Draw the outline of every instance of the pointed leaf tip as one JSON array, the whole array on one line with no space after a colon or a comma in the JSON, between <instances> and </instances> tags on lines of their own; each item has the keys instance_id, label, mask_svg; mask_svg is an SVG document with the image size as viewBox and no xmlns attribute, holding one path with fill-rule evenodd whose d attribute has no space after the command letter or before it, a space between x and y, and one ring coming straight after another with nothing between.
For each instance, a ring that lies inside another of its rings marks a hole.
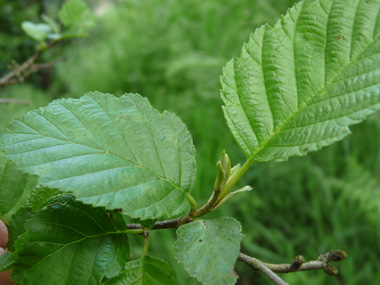
<instances>
[{"instance_id":1,"label":"pointed leaf tip","mask_svg":"<svg viewBox=\"0 0 380 285\"><path fill-rule=\"evenodd\" d=\"M368 2L360 0L349 1L343 0L300 1L272 27L265 25L258 29L243 47L241 56L228 62L223 71L221 96L225 105L223 109L228 125L235 139L247 157L258 161L285 160L292 156L305 154L338 141L350 133L349 126L357 123L380 108L380 28L379 23L380 1L376 0Z\"/></svg>"}]
</instances>

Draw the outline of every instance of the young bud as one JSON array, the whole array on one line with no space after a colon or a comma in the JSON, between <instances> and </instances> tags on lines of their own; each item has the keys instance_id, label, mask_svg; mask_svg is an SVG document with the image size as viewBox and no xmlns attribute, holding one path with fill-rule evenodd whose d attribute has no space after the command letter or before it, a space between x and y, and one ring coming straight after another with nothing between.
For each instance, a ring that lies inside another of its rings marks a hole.
<instances>
[{"instance_id":1,"label":"young bud","mask_svg":"<svg viewBox=\"0 0 380 285\"><path fill-rule=\"evenodd\" d=\"M325 272L330 275L336 275L338 274L338 270L335 266L331 264L327 264L324 269Z\"/></svg>"},{"instance_id":2,"label":"young bud","mask_svg":"<svg viewBox=\"0 0 380 285\"><path fill-rule=\"evenodd\" d=\"M345 259L347 255L345 251L341 250L336 250L334 251L330 251L329 256L329 260L334 262L338 262L343 260Z\"/></svg>"},{"instance_id":3,"label":"young bud","mask_svg":"<svg viewBox=\"0 0 380 285\"><path fill-rule=\"evenodd\" d=\"M230 174L231 168L231 162L229 157L226 153L224 149L221 155L220 161L222 165L222 167L225 173L225 177L228 178Z\"/></svg>"},{"instance_id":4,"label":"young bud","mask_svg":"<svg viewBox=\"0 0 380 285\"><path fill-rule=\"evenodd\" d=\"M222 165L221 161L218 161L216 165L217 167L217 176L214 185L214 190L217 191L221 190L223 184L226 178L225 172Z\"/></svg>"}]
</instances>

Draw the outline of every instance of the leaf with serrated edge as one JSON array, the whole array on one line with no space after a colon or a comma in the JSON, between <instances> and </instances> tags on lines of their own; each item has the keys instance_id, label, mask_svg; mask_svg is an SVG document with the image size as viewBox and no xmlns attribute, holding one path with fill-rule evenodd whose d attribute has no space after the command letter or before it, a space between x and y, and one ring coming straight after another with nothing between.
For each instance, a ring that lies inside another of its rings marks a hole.
<instances>
[{"instance_id":1,"label":"leaf with serrated edge","mask_svg":"<svg viewBox=\"0 0 380 285\"><path fill-rule=\"evenodd\" d=\"M31 208L22 207L14 214L11 217L8 224L9 239L7 245L7 249L13 252L14 250L15 243L17 239L21 234L25 232L25 223L31 216L33 212Z\"/></svg>"},{"instance_id":2,"label":"leaf with serrated edge","mask_svg":"<svg viewBox=\"0 0 380 285\"><path fill-rule=\"evenodd\" d=\"M111 209L122 208L124 213L136 218L147 219L176 216L188 210L189 206L187 195L193 187L195 176L195 151L190 134L185 125L176 115L165 111L161 113L151 107L148 100L136 94L130 94L117 98L112 95L95 92L78 99L66 99L56 100L47 107L34 111L12 122L0 135L0 139L8 158L16 162L21 170L39 175L40 184L67 192L73 192L76 198L86 203Z\"/></svg>"},{"instance_id":3,"label":"leaf with serrated edge","mask_svg":"<svg viewBox=\"0 0 380 285\"><path fill-rule=\"evenodd\" d=\"M251 37L248 43L244 45L241 56L229 62L225 68L221 79L222 89L221 96L225 105L223 109L229 127L237 142L248 158L259 161L284 160L291 156L304 155L308 152L314 151L341 139L350 133L349 126L361 121L367 116L380 108L380 23L379 19L380 7L380 0L317 0L315 1L302 1L296 5L279 21L273 27L266 25L258 29Z\"/></svg>"},{"instance_id":4,"label":"leaf with serrated edge","mask_svg":"<svg viewBox=\"0 0 380 285\"><path fill-rule=\"evenodd\" d=\"M5 251L0 257L0 272L6 271L11 269L13 265L13 258L11 252L7 251Z\"/></svg>"},{"instance_id":5,"label":"leaf with serrated edge","mask_svg":"<svg viewBox=\"0 0 380 285\"><path fill-rule=\"evenodd\" d=\"M7 160L4 156L0 155L0 214L4 216L6 214L14 210L15 205L19 203L20 199L23 195L26 186L28 181L28 175L21 172L12 161Z\"/></svg>"},{"instance_id":6,"label":"leaf with serrated edge","mask_svg":"<svg viewBox=\"0 0 380 285\"><path fill-rule=\"evenodd\" d=\"M115 284L120 285L124 284L147 285L174 285L178 284L175 273L171 266L166 262L164 260L155 258L147 255L141 259L128 262L120 275L112 279L105 282L104 284L111 285Z\"/></svg>"},{"instance_id":7,"label":"leaf with serrated edge","mask_svg":"<svg viewBox=\"0 0 380 285\"><path fill-rule=\"evenodd\" d=\"M17 239L14 252L15 268L12 278L16 283L39 284L99 284L103 277L111 278L120 274L129 256L128 236L123 232L125 225L120 218L115 222L110 218L105 210L101 208L94 208L76 201L71 195L70 197L58 197L50 206L36 213L25 224L25 232Z\"/></svg>"},{"instance_id":8,"label":"leaf with serrated edge","mask_svg":"<svg viewBox=\"0 0 380 285\"><path fill-rule=\"evenodd\" d=\"M177 231L177 239L175 243L176 251L176 257L180 263L183 263L185 268L191 275L195 277L204 284L235 284L237 276L234 270L235 263L240 251L240 243L244 235L241 234L241 226L239 222L232 218L228 217L223 217L211 220L197 220L191 223L179 227Z\"/></svg>"},{"instance_id":9,"label":"leaf with serrated edge","mask_svg":"<svg viewBox=\"0 0 380 285\"><path fill-rule=\"evenodd\" d=\"M35 211L36 211L44 207L49 201L49 200L57 197L60 195L66 195L61 192L57 189L46 187L39 185L37 185L37 186L33 188L31 192L27 198L27 206L31 208Z\"/></svg>"}]
</instances>

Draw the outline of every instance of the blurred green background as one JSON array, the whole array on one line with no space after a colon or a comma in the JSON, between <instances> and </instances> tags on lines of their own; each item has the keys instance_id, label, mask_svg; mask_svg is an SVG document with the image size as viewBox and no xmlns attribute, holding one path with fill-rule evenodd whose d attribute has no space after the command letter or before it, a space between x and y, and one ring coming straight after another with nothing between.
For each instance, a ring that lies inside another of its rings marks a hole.
<instances>
[{"instance_id":1,"label":"blurred green background","mask_svg":"<svg viewBox=\"0 0 380 285\"><path fill-rule=\"evenodd\" d=\"M225 123L221 109L219 77L226 62L231 58L239 55L242 45L257 27L267 22L272 24L296 1L290 0L186 0L136 0L88 1L98 19L98 24L90 37L61 45L44 54L40 62L46 62L62 57L67 57L66 61L59 63L54 69L35 74L24 83L0 88L0 97L29 100L30 106L0 104L0 124L3 128L11 119L34 108L47 105L51 100L62 97L81 97L85 92L96 90L119 95L134 91L148 97L156 109L173 111L185 121L192 134L197 151L197 182L193 195L202 205L211 193L216 172L215 165L222 150L226 149L234 164L244 161L244 156L235 143ZM284 163L255 163L240 184L253 186L254 191L236 196L212 215L233 216L241 222L245 236L241 250L266 262L287 264L296 254L303 254L307 260L317 258L319 254L334 249L345 249L349 257L338 265L339 275L332 277L321 271L294 273L282 276L290 284L380 284L380 114L375 114L365 122L352 128L353 134L341 142L304 157L293 158ZM0 77L7 72L7 66L14 60L20 63L35 52L35 43L23 34L19 26L23 20L37 21L42 13L55 17L62 2L57 0L25 1L0 1ZM197 284L173 258L175 230L152 232L151 255L167 260L175 269L181 284ZM266 278L242 264L237 263L238 284L271 284ZM133 253L138 257L141 253L142 240L137 237L132 239Z\"/></svg>"}]
</instances>

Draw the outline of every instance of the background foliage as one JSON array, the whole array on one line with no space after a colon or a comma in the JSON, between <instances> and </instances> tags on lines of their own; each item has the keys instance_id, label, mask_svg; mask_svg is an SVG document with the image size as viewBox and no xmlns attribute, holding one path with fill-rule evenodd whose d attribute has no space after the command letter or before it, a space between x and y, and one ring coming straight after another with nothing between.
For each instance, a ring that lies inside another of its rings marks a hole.
<instances>
[{"instance_id":1,"label":"background foliage","mask_svg":"<svg viewBox=\"0 0 380 285\"><path fill-rule=\"evenodd\" d=\"M191 0L187 1L165 0L124 0L120 1L88 1L99 19L97 28L89 38L77 40L75 44L56 48L44 55L43 61L66 55L67 59L51 71L33 75L27 83L0 89L1 98L14 98L30 100L30 106L12 105L0 105L1 127L17 116L60 97L81 97L85 92L96 90L120 95L126 92L136 92L148 97L152 104L161 111L167 109L181 116L191 132L197 149L197 180L193 194L195 198L205 201L211 192L216 172L215 165L222 149L226 149L234 163L243 161L243 155L228 131L221 109L219 76L223 65L232 57L239 55L242 42L246 42L256 27L266 22L273 23L295 1L241 0L236 1L218 0ZM380 284L380 179L380 115L376 114L360 125L353 127L353 135L338 143L305 157L293 158L285 163L255 163L242 182L255 188L250 194L240 194L217 211L216 215L233 216L242 222L244 237L242 244L245 252L262 260L275 263L288 262L297 254L303 254L307 259L316 258L316 254L339 248L347 250L348 258L338 266L341 273L335 278L319 272L301 272L284 276L286 282L302 284ZM20 23L25 20L34 21L42 12L52 16L62 1L28 1L28 5L15 1L0 0L0 69L3 75L9 62L13 59L20 63L34 53L34 43L21 33ZM175 233L171 230L152 232L151 256L164 258L175 268L179 281L197 284L173 258ZM239 284L266 284L267 280L244 265L238 264ZM136 237L131 237L132 254L139 256L141 249Z\"/></svg>"}]
</instances>

